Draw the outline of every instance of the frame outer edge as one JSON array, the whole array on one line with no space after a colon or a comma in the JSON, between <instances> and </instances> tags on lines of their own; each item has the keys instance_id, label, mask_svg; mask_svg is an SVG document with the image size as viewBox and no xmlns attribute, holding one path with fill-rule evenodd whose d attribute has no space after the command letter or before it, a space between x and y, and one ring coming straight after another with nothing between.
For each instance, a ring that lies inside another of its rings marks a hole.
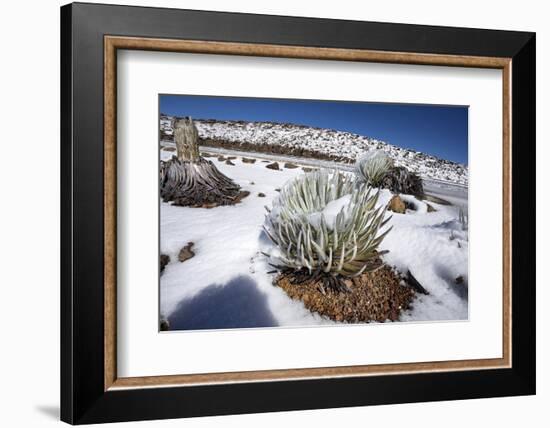
<instances>
[{"instance_id":1,"label":"frame outer edge","mask_svg":"<svg viewBox=\"0 0 550 428\"><path fill-rule=\"evenodd\" d=\"M194 40L221 41L239 43L265 43L266 35L272 45L303 46L388 51L396 51L395 44L404 45L403 53L416 53L509 58L514 56L530 38L530 32L401 23L366 21L347 19L315 18L304 16L275 15L161 7L129 6L110 4L73 3L76 9L84 14L91 23L99 19L104 29L115 26L116 31L106 31L105 34L129 36L155 37L160 32L143 17L147 14L163 20L162 38L168 39L172 38ZM208 28L200 24L207 19L214 28ZM116 25L116 17L124 18L124 25ZM275 25L278 32L269 34ZM110 16L109 23L102 18ZM185 30L179 28L183 23Z\"/></svg>"},{"instance_id":2,"label":"frame outer edge","mask_svg":"<svg viewBox=\"0 0 550 428\"><path fill-rule=\"evenodd\" d=\"M61 162L60 185L61 189L60 208L61 251L60 264L61 286L60 317L61 324L60 347L60 420L69 423L74 423L74 401L73 326L73 275L72 268L73 260L72 253L73 225L72 219L73 215L72 206L73 178L72 138L73 132L72 119L73 97L73 84L72 65L73 61L72 4L60 7L60 20L61 24L60 39L60 127L61 131L60 152Z\"/></svg>"},{"instance_id":3,"label":"frame outer edge","mask_svg":"<svg viewBox=\"0 0 550 428\"><path fill-rule=\"evenodd\" d=\"M518 376L523 394L536 394L536 213L536 34L531 32L530 38L512 59L512 124L512 170L518 170L522 173L515 173L512 185L512 205L518 207L512 211L512 238L514 244L512 248L513 314L512 322L513 336L513 371Z\"/></svg>"}]
</instances>

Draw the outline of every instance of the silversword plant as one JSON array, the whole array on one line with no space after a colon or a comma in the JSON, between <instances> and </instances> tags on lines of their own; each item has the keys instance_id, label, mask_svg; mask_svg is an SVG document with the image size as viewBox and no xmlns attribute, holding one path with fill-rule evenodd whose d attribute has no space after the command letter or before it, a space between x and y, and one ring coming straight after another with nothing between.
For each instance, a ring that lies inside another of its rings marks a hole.
<instances>
[{"instance_id":1,"label":"silversword plant","mask_svg":"<svg viewBox=\"0 0 550 428\"><path fill-rule=\"evenodd\" d=\"M352 175L334 171L320 170L297 177L283 188L268 213L264 227L266 234L278 248L270 255L274 266L295 271L305 270L311 274L327 273L350 277L375 269L381 265L377 248L391 228L379 234L379 230L387 223L385 206L377 206L378 195L367 182L357 183Z\"/></svg>"},{"instance_id":2,"label":"silversword plant","mask_svg":"<svg viewBox=\"0 0 550 428\"><path fill-rule=\"evenodd\" d=\"M357 175L359 179L375 187L380 187L383 179L393 165L391 158L382 151L378 150L370 150L357 159L355 166Z\"/></svg>"}]
</instances>

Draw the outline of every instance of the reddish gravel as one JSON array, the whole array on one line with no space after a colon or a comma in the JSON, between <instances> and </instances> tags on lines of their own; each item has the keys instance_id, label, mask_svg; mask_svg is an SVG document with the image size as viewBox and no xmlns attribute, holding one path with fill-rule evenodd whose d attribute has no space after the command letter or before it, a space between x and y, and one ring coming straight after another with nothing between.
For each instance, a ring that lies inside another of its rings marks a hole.
<instances>
[{"instance_id":1,"label":"reddish gravel","mask_svg":"<svg viewBox=\"0 0 550 428\"><path fill-rule=\"evenodd\" d=\"M316 312L336 321L352 323L357 323L374 321L381 322L389 320L398 322L400 313L408 308L415 295L414 290L405 285L401 277L388 266L384 265L383 267L374 272L363 274L356 278L343 280L351 292L337 292L322 286L322 280L308 281L300 283L293 283L293 274L282 273L275 279L274 284L280 287L293 299L301 300L309 311Z\"/></svg>"}]
</instances>

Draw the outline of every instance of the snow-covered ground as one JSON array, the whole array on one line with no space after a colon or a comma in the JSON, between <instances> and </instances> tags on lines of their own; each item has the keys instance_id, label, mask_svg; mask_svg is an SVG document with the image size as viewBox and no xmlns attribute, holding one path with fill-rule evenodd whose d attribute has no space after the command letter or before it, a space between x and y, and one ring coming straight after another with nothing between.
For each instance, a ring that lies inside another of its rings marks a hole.
<instances>
[{"instance_id":1,"label":"snow-covered ground","mask_svg":"<svg viewBox=\"0 0 550 428\"><path fill-rule=\"evenodd\" d=\"M422 177L466 185L468 184L468 167L463 165L413 150L392 145L377 139L348 132L330 129L324 129L288 123L256 122L209 120L200 120L195 121L201 140L214 140L232 143L237 146L241 144L245 144L259 147L267 145L284 147L286 153L304 150L341 161L353 162L361 155L367 151L373 149L382 150L391 157L397 166L404 166L408 169L417 173ZM173 124L176 118L172 116L160 115L160 126L161 138L167 140L173 139Z\"/></svg>"},{"instance_id":2,"label":"snow-covered ground","mask_svg":"<svg viewBox=\"0 0 550 428\"><path fill-rule=\"evenodd\" d=\"M423 185L424 189L427 194L443 199L459 207L462 207L467 213L468 205L468 186L456 185L451 183L447 183L435 180L423 179Z\"/></svg>"},{"instance_id":3,"label":"snow-covered ground","mask_svg":"<svg viewBox=\"0 0 550 428\"><path fill-rule=\"evenodd\" d=\"M172 206L162 202L160 211L161 253L169 255L171 260L161 276L161 315L169 319L172 329L237 328L248 327L301 326L335 323L307 310L301 302L292 300L279 288L272 284L273 274L262 253L270 250L271 244L262 231L266 206L270 207L280 188L289 180L304 173L301 168L276 170L268 169L260 157L254 164L243 163L240 156L230 166L214 157L210 158L220 170L251 193L237 205L209 209ZM458 206L431 204L437 211L428 213L426 203L411 196L404 196L417 209L404 214L394 214L389 223L393 228L380 247L390 251L384 257L386 262L405 272L409 269L430 294L420 296L413 302L412 309L402 314L401 321L449 320L468 319L467 291L468 257L467 235L458 221ZM178 261L178 252L189 242L194 242L194 257L182 263ZM462 207L467 205L467 187L452 188L452 194ZM390 191L382 191L379 203L386 204L391 196ZM161 150L161 159L168 159L175 153ZM455 279L462 275L466 285L455 285Z\"/></svg>"}]
</instances>

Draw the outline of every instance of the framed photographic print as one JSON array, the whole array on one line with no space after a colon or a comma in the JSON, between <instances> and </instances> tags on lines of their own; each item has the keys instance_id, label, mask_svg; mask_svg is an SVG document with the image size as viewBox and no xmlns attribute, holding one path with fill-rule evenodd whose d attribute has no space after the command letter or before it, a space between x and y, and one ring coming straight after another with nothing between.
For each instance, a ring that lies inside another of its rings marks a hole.
<instances>
[{"instance_id":1,"label":"framed photographic print","mask_svg":"<svg viewBox=\"0 0 550 428\"><path fill-rule=\"evenodd\" d=\"M531 33L75 3L61 8L62 191L61 420L75 424L535 394L535 35Z\"/></svg>"}]
</instances>

